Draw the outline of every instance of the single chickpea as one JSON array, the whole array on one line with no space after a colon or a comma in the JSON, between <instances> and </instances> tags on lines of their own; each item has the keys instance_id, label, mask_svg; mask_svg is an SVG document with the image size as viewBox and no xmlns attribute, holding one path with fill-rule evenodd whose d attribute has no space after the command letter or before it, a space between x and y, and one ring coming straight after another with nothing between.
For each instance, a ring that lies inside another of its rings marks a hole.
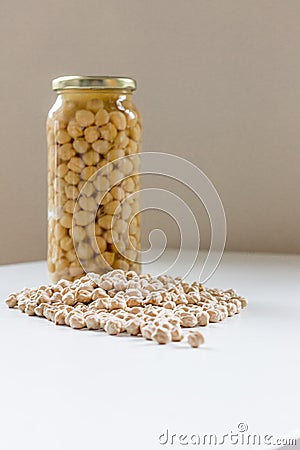
<instances>
[{"instance_id":1,"label":"single chickpea","mask_svg":"<svg viewBox=\"0 0 300 450\"><path fill-rule=\"evenodd\" d=\"M67 131L70 136L74 139L76 139L81 136L83 135L83 129L76 121L72 120L73 121L70 121L67 127Z\"/></svg>"},{"instance_id":2,"label":"single chickpea","mask_svg":"<svg viewBox=\"0 0 300 450\"><path fill-rule=\"evenodd\" d=\"M98 206L94 198L93 197L89 197L81 196L78 201L79 205L83 210L92 212L96 212L98 207Z\"/></svg>"},{"instance_id":3,"label":"single chickpea","mask_svg":"<svg viewBox=\"0 0 300 450\"><path fill-rule=\"evenodd\" d=\"M201 326L207 326L209 324L210 318L209 314L205 311L203 311L196 314L197 321L198 319L198 325Z\"/></svg>"},{"instance_id":4,"label":"single chickpea","mask_svg":"<svg viewBox=\"0 0 300 450\"><path fill-rule=\"evenodd\" d=\"M76 226L78 225L75 226L69 230L70 237L76 242L78 242L83 241L86 237L86 229L80 226Z\"/></svg>"},{"instance_id":5,"label":"single chickpea","mask_svg":"<svg viewBox=\"0 0 300 450\"><path fill-rule=\"evenodd\" d=\"M73 242L71 238L67 236L66 236L62 238L60 242L60 246L63 250L67 252L73 248Z\"/></svg>"},{"instance_id":6,"label":"single chickpea","mask_svg":"<svg viewBox=\"0 0 300 450\"><path fill-rule=\"evenodd\" d=\"M138 118L136 113L131 110L126 114L127 122L127 127L130 128L134 127L137 123Z\"/></svg>"},{"instance_id":7,"label":"single chickpea","mask_svg":"<svg viewBox=\"0 0 300 450\"><path fill-rule=\"evenodd\" d=\"M111 190L111 194L115 200L117 200L122 201L125 197L125 193L123 189L119 186L114 186Z\"/></svg>"},{"instance_id":8,"label":"single chickpea","mask_svg":"<svg viewBox=\"0 0 300 450\"><path fill-rule=\"evenodd\" d=\"M69 170L67 174L64 178L64 179L68 184L73 185L77 185L79 183L80 179L79 175L76 173L70 170Z\"/></svg>"},{"instance_id":9,"label":"single chickpea","mask_svg":"<svg viewBox=\"0 0 300 450\"><path fill-rule=\"evenodd\" d=\"M130 261L136 261L137 253L136 251L131 249L128 249L124 251L124 254L123 252L125 258Z\"/></svg>"},{"instance_id":10,"label":"single chickpea","mask_svg":"<svg viewBox=\"0 0 300 450\"><path fill-rule=\"evenodd\" d=\"M111 144L106 140L101 140L103 139L95 141L92 145L92 148L98 153L104 155L108 152L111 146Z\"/></svg>"},{"instance_id":11,"label":"single chickpea","mask_svg":"<svg viewBox=\"0 0 300 450\"><path fill-rule=\"evenodd\" d=\"M108 191L110 187L110 184L108 178L98 173L94 178L93 183L94 186L97 192L101 192L103 193Z\"/></svg>"},{"instance_id":12,"label":"single chickpea","mask_svg":"<svg viewBox=\"0 0 300 450\"><path fill-rule=\"evenodd\" d=\"M107 243L112 244L118 240L118 233L114 230L109 230L104 232L103 236Z\"/></svg>"},{"instance_id":13,"label":"single chickpea","mask_svg":"<svg viewBox=\"0 0 300 450\"><path fill-rule=\"evenodd\" d=\"M110 252L106 251L102 253L102 255L105 260L109 266L112 266L114 261L115 255L113 252Z\"/></svg>"},{"instance_id":14,"label":"single chickpea","mask_svg":"<svg viewBox=\"0 0 300 450\"><path fill-rule=\"evenodd\" d=\"M127 201L125 202L123 202L122 205L121 218L126 221L127 220L131 217L132 213L133 212L131 207L130 206Z\"/></svg>"},{"instance_id":15,"label":"single chickpea","mask_svg":"<svg viewBox=\"0 0 300 450\"><path fill-rule=\"evenodd\" d=\"M86 243L79 243L76 249L78 257L78 258L86 260L90 259L93 255L93 251L90 245Z\"/></svg>"},{"instance_id":16,"label":"single chickpea","mask_svg":"<svg viewBox=\"0 0 300 450\"><path fill-rule=\"evenodd\" d=\"M105 109L101 108L97 111L97 112L95 116L95 124L98 126L102 126L108 123L109 121L109 114Z\"/></svg>"},{"instance_id":17,"label":"single chickpea","mask_svg":"<svg viewBox=\"0 0 300 450\"><path fill-rule=\"evenodd\" d=\"M205 340L203 334L199 331L190 331L188 337L188 343L189 343L191 347L196 348L205 343Z\"/></svg>"},{"instance_id":18,"label":"single chickpea","mask_svg":"<svg viewBox=\"0 0 300 450\"><path fill-rule=\"evenodd\" d=\"M65 144L71 141L71 137L67 132L66 130L62 129L61 129L57 131L56 136L56 141L60 144Z\"/></svg>"},{"instance_id":19,"label":"single chickpea","mask_svg":"<svg viewBox=\"0 0 300 450\"><path fill-rule=\"evenodd\" d=\"M100 133L102 138L108 141L112 141L116 138L117 134L117 130L115 126L111 123L110 122L100 128Z\"/></svg>"},{"instance_id":20,"label":"single chickpea","mask_svg":"<svg viewBox=\"0 0 300 450\"><path fill-rule=\"evenodd\" d=\"M138 152L138 148L137 144L134 140L130 139L128 144L125 150L126 151L126 155L136 154Z\"/></svg>"},{"instance_id":21,"label":"single chickpea","mask_svg":"<svg viewBox=\"0 0 300 450\"><path fill-rule=\"evenodd\" d=\"M85 129L84 134L85 138L88 143L92 143L98 140L99 136L99 132L97 126L92 126Z\"/></svg>"},{"instance_id":22,"label":"single chickpea","mask_svg":"<svg viewBox=\"0 0 300 450\"><path fill-rule=\"evenodd\" d=\"M97 170L96 167L92 166L88 166L84 168L81 173L81 177L82 179L87 181L88 180L94 175Z\"/></svg>"},{"instance_id":23,"label":"single chickpea","mask_svg":"<svg viewBox=\"0 0 300 450\"><path fill-rule=\"evenodd\" d=\"M107 161L111 162L116 160L125 156L125 151L122 149L113 149L108 152L106 157L107 159Z\"/></svg>"},{"instance_id":24,"label":"single chickpea","mask_svg":"<svg viewBox=\"0 0 300 450\"><path fill-rule=\"evenodd\" d=\"M117 219L114 224L114 228L118 233L123 234L128 230L128 226L127 222L122 219Z\"/></svg>"},{"instance_id":25,"label":"single chickpea","mask_svg":"<svg viewBox=\"0 0 300 450\"><path fill-rule=\"evenodd\" d=\"M209 315L209 322L214 323L216 323L220 321L220 315L218 311L214 309L207 309L206 313Z\"/></svg>"},{"instance_id":26,"label":"single chickpea","mask_svg":"<svg viewBox=\"0 0 300 450\"><path fill-rule=\"evenodd\" d=\"M123 327L122 322L120 319L109 319L106 323L104 328L107 333L111 335L116 335L120 333Z\"/></svg>"},{"instance_id":27,"label":"single chickpea","mask_svg":"<svg viewBox=\"0 0 300 450\"><path fill-rule=\"evenodd\" d=\"M132 178L126 178L122 183L122 185L121 185L125 192L131 193L135 191L135 184Z\"/></svg>"},{"instance_id":28,"label":"single chickpea","mask_svg":"<svg viewBox=\"0 0 300 450\"><path fill-rule=\"evenodd\" d=\"M123 179L123 173L118 170L119 169L114 169L109 176L110 180L112 186L122 181ZM123 182L122 184L122 188L125 190L127 190L123 188Z\"/></svg>"},{"instance_id":29,"label":"single chickpea","mask_svg":"<svg viewBox=\"0 0 300 450\"><path fill-rule=\"evenodd\" d=\"M137 319L130 319L126 324L126 331L129 335L136 336L141 333L140 326L140 321Z\"/></svg>"},{"instance_id":30,"label":"single chickpea","mask_svg":"<svg viewBox=\"0 0 300 450\"><path fill-rule=\"evenodd\" d=\"M112 220L112 216L110 215L104 215L100 217L99 217L98 221L98 225L102 228L106 229L107 230L111 228Z\"/></svg>"},{"instance_id":31,"label":"single chickpea","mask_svg":"<svg viewBox=\"0 0 300 450\"><path fill-rule=\"evenodd\" d=\"M115 240L114 243L111 244L111 248L113 252L122 254L124 253L126 248L125 243L121 240Z\"/></svg>"},{"instance_id":32,"label":"single chickpea","mask_svg":"<svg viewBox=\"0 0 300 450\"><path fill-rule=\"evenodd\" d=\"M76 224L83 227L88 225L94 221L94 215L92 212L80 210L80 211L74 213L74 220Z\"/></svg>"},{"instance_id":33,"label":"single chickpea","mask_svg":"<svg viewBox=\"0 0 300 450\"><path fill-rule=\"evenodd\" d=\"M67 166L69 169L70 170L76 173L80 173L85 166L85 165L82 159L78 157L74 157L70 159ZM73 184L72 182L71 184Z\"/></svg>"},{"instance_id":34,"label":"single chickpea","mask_svg":"<svg viewBox=\"0 0 300 450\"><path fill-rule=\"evenodd\" d=\"M58 166L56 170L57 175L62 178L64 178L64 177L67 173L68 172L68 168L67 164L63 163L59 165Z\"/></svg>"},{"instance_id":35,"label":"single chickpea","mask_svg":"<svg viewBox=\"0 0 300 450\"><path fill-rule=\"evenodd\" d=\"M113 199L113 198L110 192L108 192L102 197L101 201L101 205L105 205L112 201Z\"/></svg>"},{"instance_id":36,"label":"single chickpea","mask_svg":"<svg viewBox=\"0 0 300 450\"><path fill-rule=\"evenodd\" d=\"M187 328L195 327L196 326L198 322L196 317L194 314L186 313L181 315L181 326Z\"/></svg>"},{"instance_id":37,"label":"single chickpea","mask_svg":"<svg viewBox=\"0 0 300 450\"><path fill-rule=\"evenodd\" d=\"M129 139L127 136L125 131L119 131L116 138L114 142L114 144L116 147L123 148L125 149L129 143Z\"/></svg>"},{"instance_id":38,"label":"single chickpea","mask_svg":"<svg viewBox=\"0 0 300 450\"><path fill-rule=\"evenodd\" d=\"M71 228L72 224L72 215L67 213L65 213L60 219L60 223L63 227L67 228Z\"/></svg>"},{"instance_id":39,"label":"single chickpea","mask_svg":"<svg viewBox=\"0 0 300 450\"><path fill-rule=\"evenodd\" d=\"M69 263L67 259L65 258L61 258L60 260L56 262L56 272L64 272L65 270L69 265Z\"/></svg>"},{"instance_id":40,"label":"single chickpea","mask_svg":"<svg viewBox=\"0 0 300 450\"><path fill-rule=\"evenodd\" d=\"M121 269L125 271L128 271L129 269L129 265L125 260L121 259L117 259L114 264L114 268L117 269Z\"/></svg>"},{"instance_id":41,"label":"single chickpea","mask_svg":"<svg viewBox=\"0 0 300 450\"><path fill-rule=\"evenodd\" d=\"M66 186L65 187L65 193L68 199L75 200L76 200L79 194L79 191L77 187L78 186L68 185Z\"/></svg>"},{"instance_id":42,"label":"single chickpea","mask_svg":"<svg viewBox=\"0 0 300 450\"><path fill-rule=\"evenodd\" d=\"M67 260L71 262L77 261L77 256L74 249L72 248L71 250L67 251L66 256ZM72 242L72 247L73 245L73 240Z\"/></svg>"},{"instance_id":43,"label":"single chickpea","mask_svg":"<svg viewBox=\"0 0 300 450\"><path fill-rule=\"evenodd\" d=\"M102 253L105 252L106 248L107 248L107 244L105 240L102 236L96 236L96 242L97 248L94 248L94 251L98 253L98 252Z\"/></svg>"},{"instance_id":44,"label":"single chickpea","mask_svg":"<svg viewBox=\"0 0 300 450\"><path fill-rule=\"evenodd\" d=\"M106 204L105 203L104 209L104 213L107 214L114 215L116 210L119 208L120 204L121 203L117 200L113 200Z\"/></svg>"},{"instance_id":45,"label":"single chickpea","mask_svg":"<svg viewBox=\"0 0 300 450\"><path fill-rule=\"evenodd\" d=\"M84 109L76 111L75 117L78 124L82 127L88 127L94 123L95 118L94 114L90 111Z\"/></svg>"},{"instance_id":46,"label":"single chickpea","mask_svg":"<svg viewBox=\"0 0 300 450\"><path fill-rule=\"evenodd\" d=\"M94 114L95 113L101 108L103 108L104 104L102 99L94 98L87 102L87 109L91 110Z\"/></svg>"},{"instance_id":47,"label":"single chickpea","mask_svg":"<svg viewBox=\"0 0 300 450\"><path fill-rule=\"evenodd\" d=\"M80 192L84 187L84 195L87 197L89 197L95 194L95 188L92 182L80 181L78 184L78 188Z\"/></svg>"},{"instance_id":48,"label":"single chickpea","mask_svg":"<svg viewBox=\"0 0 300 450\"><path fill-rule=\"evenodd\" d=\"M57 222L54 228L54 235L57 240L60 240L67 235L67 231L65 227L63 226L58 222Z\"/></svg>"},{"instance_id":49,"label":"single chickpea","mask_svg":"<svg viewBox=\"0 0 300 450\"><path fill-rule=\"evenodd\" d=\"M86 153L89 147L89 144L83 139L77 139L73 141L73 146L77 153L82 154Z\"/></svg>"},{"instance_id":50,"label":"single chickpea","mask_svg":"<svg viewBox=\"0 0 300 450\"><path fill-rule=\"evenodd\" d=\"M75 201L70 199L69 199L65 202L64 207L64 211L68 213L73 214L75 206Z\"/></svg>"},{"instance_id":51,"label":"single chickpea","mask_svg":"<svg viewBox=\"0 0 300 450\"><path fill-rule=\"evenodd\" d=\"M91 165L95 165L99 162L100 158L99 154L96 151L92 150L91 150L82 156L84 157L82 157L85 164L91 166Z\"/></svg>"},{"instance_id":52,"label":"single chickpea","mask_svg":"<svg viewBox=\"0 0 300 450\"><path fill-rule=\"evenodd\" d=\"M84 317L78 314L73 314L75 315L72 315L69 321L70 327L76 329L81 329L85 327L86 327L86 323Z\"/></svg>"},{"instance_id":53,"label":"single chickpea","mask_svg":"<svg viewBox=\"0 0 300 450\"><path fill-rule=\"evenodd\" d=\"M96 314L92 314L86 317L86 324L88 329L95 330L99 330L100 328L100 318Z\"/></svg>"},{"instance_id":54,"label":"single chickpea","mask_svg":"<svg viewBox=\"0 0 300 450\"><path fill-rule=\"evenodd\" d=\"M112 111L110 114L110 120L118 130L125 130L126 126L126 118L124 114L120 111Z\"/></svg>"},{"instance_id":55,"label":"single chickpea","mask_svg":"<svg viewBox=\"0 0 300 450\"><path fill-rule=\"evenodd\" d=\"M58 156L61 160L66 161L70 160L75 154L75 152L73 148L71 143L67 143L60 146L58 146Z\"/></svg>"}]
</instances>

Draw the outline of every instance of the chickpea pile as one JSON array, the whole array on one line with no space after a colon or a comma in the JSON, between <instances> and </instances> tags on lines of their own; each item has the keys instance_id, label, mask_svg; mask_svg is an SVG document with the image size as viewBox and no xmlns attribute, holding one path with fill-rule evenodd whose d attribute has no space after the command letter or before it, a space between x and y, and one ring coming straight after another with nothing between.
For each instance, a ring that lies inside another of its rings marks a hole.
<instances>
[{"instance_id":1,"label":"chickpea pile","mask_svg":"<svg viewBox=\"0 0 300 450\"><path fill-rule=\"evenodd\" d=\"M74 93L62 96L61 103L50 111L47 122L48 164L48 263L51 281L55 282L62 278L73 280L85 274L79 261L84 261L86 267L98 273L103 273L112 268L139 271L138 252L140 248L140 235L139 198L133 194L139 191L139 179L137 168L129 158L119 159L131 155L137 156L140 150L141 138L141 119L129 95L94 93ZM99 169L103 169L98 177ZM74 238L77 242L74 248Z\"/></svg>"},{"instance_id":2,"label":"chickpea pile","mask_svg":"<svg viewBox=\"0 0 300 450\"><path fill-rule=\"evenodd\" d=\"M182 328L206 327L210 322L216 323L236 314L240 313L241 309L247 307L247 300L239 295L233 290L208 289L197 282L190 284L179 278L174 278L167 276L154 277L149 274L138 275L136 272L117 269L102 275L90 273L75 281L61 280L57 284L44 285L34 288L25 288L18 293L11 294L6 301L7 305L11 308L17 308L30 316L39 316L44 317L58 325L66 325L76 329L87 328L91 330L103 330L111 335L117 335L126 331L128 335L141 336L146 339L155 341L159 344L182 341L184 337ZM204 338L201 332L197 330L191 330L187 338L189 345L195 348L204 343Z\"/></svg>"}]
</instances>

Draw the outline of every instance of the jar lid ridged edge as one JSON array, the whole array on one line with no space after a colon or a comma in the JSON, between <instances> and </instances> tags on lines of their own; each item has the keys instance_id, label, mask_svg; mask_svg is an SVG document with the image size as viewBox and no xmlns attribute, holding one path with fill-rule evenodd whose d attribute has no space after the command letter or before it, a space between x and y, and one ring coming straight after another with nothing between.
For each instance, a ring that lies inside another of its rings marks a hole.
<instances>
[{"instance_id":1,"label":"jar lid ridged edge","mask_svg":"<svg viewBox=\"0 0 300 450\"><path fill-rule=\"evenodd\" d=\"M69 89L119 89L130 90L132 91L136 89L136 81L133 79L128 77L106 76L77 76L63 76L56 78L52 80L52 89L55 91Z\"/></svg>"}]
</instances>

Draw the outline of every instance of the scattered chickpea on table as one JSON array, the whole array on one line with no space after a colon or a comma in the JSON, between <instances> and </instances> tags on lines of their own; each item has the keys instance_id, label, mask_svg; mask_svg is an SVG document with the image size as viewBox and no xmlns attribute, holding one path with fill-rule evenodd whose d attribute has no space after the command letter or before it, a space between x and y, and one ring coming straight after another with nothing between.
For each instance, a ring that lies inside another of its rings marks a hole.
<instances>
[{"instance_id":1,"label":"scattered chickpea on table","mask_svg":"<svg viewBox=\"0 0 300 450\"><path fill-rule=\"evenodd\" d=\"M132 336L140 336L147 340L155 341L159 344L167 344L171 342L181 342L184 338L183 329L194 329L188 333L187 342L191 347L196 348L204 344L204 335L198 330L194 330L195 327L204 327L212 323L220 322L235 314L239 314L241 310L247 306L247 300L232 289L226 290L206 288L198 282L188 283L179 278L175 279L166 275L155 277L150 274L144 274L140 275L133 271L125 271L118 269L102 275L90 273L74 281L62 280L55 284L43 285L36 288L25 288L18 293L11 294L6 301L7 305L11 308L16 308L30 316L37 316L44 317L58 325L66 325L76 329L87 328L91 330L102 330L111 335L117 335L125 332Z\"/></svg>"}]
</instances>

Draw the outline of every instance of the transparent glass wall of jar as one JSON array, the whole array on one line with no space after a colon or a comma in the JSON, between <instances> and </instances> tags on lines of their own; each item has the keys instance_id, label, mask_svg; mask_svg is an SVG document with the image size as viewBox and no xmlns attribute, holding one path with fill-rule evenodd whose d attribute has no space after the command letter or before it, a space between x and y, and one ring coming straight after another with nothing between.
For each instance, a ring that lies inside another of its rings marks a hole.
<instances>
[{"instance_id":1,"label":"transparent glass wall of jar","mask_svg":"<svg viewBox=\"0 0 300 450\"><path fill-rule=\"evenodd\" d=\"M132 88L100 86L100 89L95 81L92 87L70 87L58 90L57 99L47 118L48 165L48 268L51 281L55 282L61 279L73 280L81 276L87 271L102 273L112 269L134 270L139 273L140 228L139 203L140 179L139 174L139 154L141 146L141 117L132 100Z\"/></svg>"}]
</instances>

